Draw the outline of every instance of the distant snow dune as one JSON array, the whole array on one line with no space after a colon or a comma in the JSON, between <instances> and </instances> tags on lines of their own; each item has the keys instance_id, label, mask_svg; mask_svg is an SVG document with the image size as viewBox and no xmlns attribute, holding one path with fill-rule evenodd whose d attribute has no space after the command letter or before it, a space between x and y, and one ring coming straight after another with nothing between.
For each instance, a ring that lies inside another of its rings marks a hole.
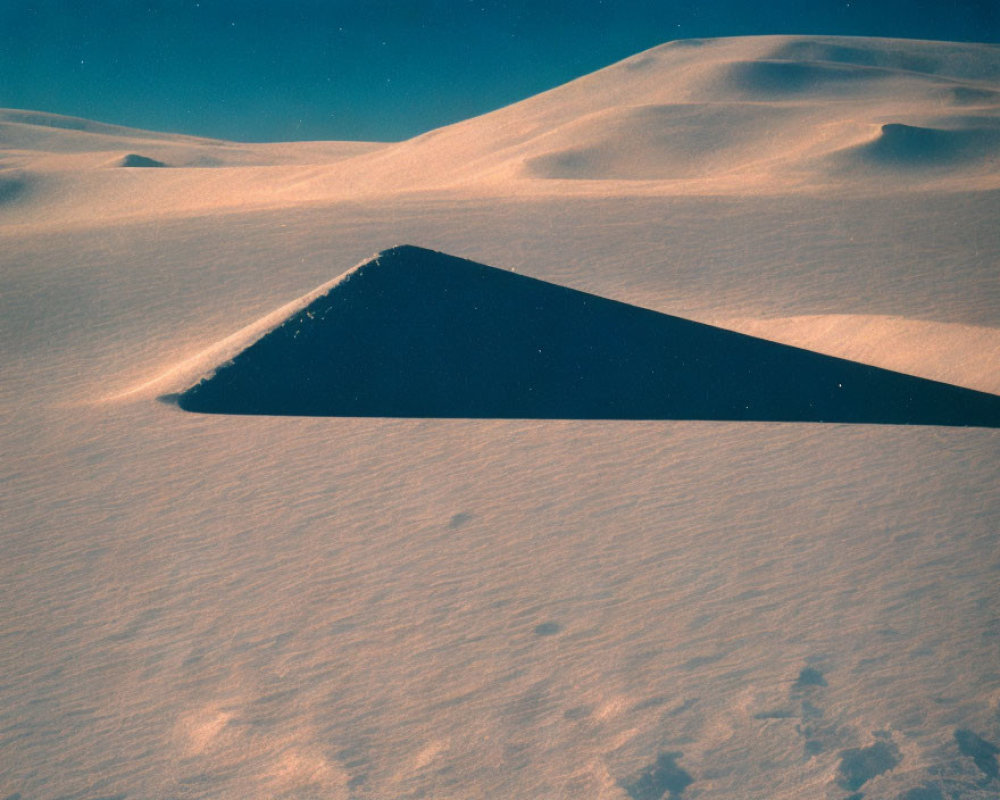
<instances>
[{"instance_id":1,"label":"distant snow dune","mask_svg":"<svg viewBox=\"0 0 1000 800\"><path fill-rule=\"evenodd\" d=\"M1000 119L990 124L976 120L966 122L960 120L953 128L932 128L894 123L883 125L877 139L859 148L860 159L867 165L910 169L957 168L961 167L979 169L983 166L990 166L1000 153Z\"/></svg>"},{"instance_id":2,"label":"distant snow dune","mask_svg":"<svg viewBox=\"0 0 1000 800\"><path fill-rule=\"evenodd\" d=\"M600 74L583 80L608 108L532 140L537 147L564 139L566 148L526 158L529 175L546 178L651 180L701 178L728 173L732 180L712 186L718 191L780 181L786 188L799 183L813 188L836 185L848 177L849 160L834 156L858 151L886 167L904 167L912 171L975 164L978 178L998 175L997 96L981 83L998 75L996 49L986 46L961 49L928 43L901 51L890 49L881 40L857 40L850 46L817 40L784 42L754 60L738 60L735 41L717 41L697 52L702 58L688 65L690 52L668 44L625 65L664 78L659 86L636 79L644 105L621 104L622 92L601 91ZM957 119L947 106L979 106L975 112ZM866 130L881 123L882 135L873 143ZM941 124L939 132L909 123L916 119L925 124ZM861 183L865 176L855 171L849 179Z\"/></svg>"},{"instance_id":3,"label":"distant snow dune","mask_svg":"<svg viewBox=\"0 0 1000 800\"><path fill-rule=\"evenodd\" d=\"M163 162L136 154L128 154L118 161L118 165L123 167L142 168L150 168L163 167L168 166Z\"/></svg>"},{"instance_id":4,"label":"distant snow dune","mask_svg":"<svg viewBox=\"0 0 1000 800\"><path fill-rule=\"evenodd\" d=\"M241 800L253 799L994 800L1000 795L1000 490L1000 280L1000 48L990 45L830 37L774 36L668 43L509 107L398 143L322 142L249 144L134 130L40 111L0 110L0 799Z\"/></svg>"},{"instance_id":5,"label":"distant snow dune","mask_svg":"<svg viewBox=\"0 0 1000 800\"><path fill-rule=\"evenodd\" d=\"M7 166L42 176L56 171L64 188L37 193L46 215L35 206L6 210L7 221L37 226L43 217L53 225L91 215L135 217L131 178L104 174L98 168L138 158L187 168L157 177L155 185L163 213L180 214L306 202L328 202L455 189L486 196L731 195L831 194L870 195L920 186L950 191L1000 189L1000 55L996 46L833 37L752 37L666 44L527 100L396 144L349 143L240 144L141 131L38 112L0 110L0 135L7 146ZM201 172L208 168L240 168L210 177ZM105 155L118 151L118 160L109 162Z\"/></svg>"},{"instance_id":6,"label":"distant snow dune","mask_svg":"<svg viewBox=\"0 0 1000 800\"><path fill-rule=\"evenodd\" d=\"M876 39L762 37L706 41L695 47L683 42L670 43L521 103L398 146L367 160L375 176L396 152L414 162L402 175L432 164L436 175L481 182L490 176L506 183L525 178L660 182L662 191L694 191L719 193L828 190L850 186L856 191L873 188L864 174L847 172L835 156L867 143L883 124L980 130L995 125L998 107L996 89L1000 58L994 46L920 42L897 43ZM978 183L997 184L996 142L987 135L977 137ZM927 166L938 167L940 151L928 153ZM948 176L937 171L925 179L947 182ZM965 115L959 122L951 118L959 107ZM540 185L521 190L546 191ZM596 185L585 191L608 191Z\"/></svg>"}]
</instances>

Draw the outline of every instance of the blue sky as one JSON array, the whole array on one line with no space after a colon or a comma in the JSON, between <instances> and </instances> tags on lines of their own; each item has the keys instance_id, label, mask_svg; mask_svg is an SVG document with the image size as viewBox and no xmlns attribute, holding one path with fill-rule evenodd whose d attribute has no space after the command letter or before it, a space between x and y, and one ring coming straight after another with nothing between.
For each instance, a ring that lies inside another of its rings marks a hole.
<instances>
[{"instance_id":1,"label":"blue sky","mask_svg":"<svg viewBox=\"0 0 1000 800\"><path fill-rule=\"evenodd\" d=\"M0 0L0 106L42 110L144 128L248 141L307 139L397 140L506 105L670 39L777 33L821 33L996 42L1000 33L1000 4L995 0L768 0L758 2L675 0L220 0Z\"/></svg>"}]
</instances>

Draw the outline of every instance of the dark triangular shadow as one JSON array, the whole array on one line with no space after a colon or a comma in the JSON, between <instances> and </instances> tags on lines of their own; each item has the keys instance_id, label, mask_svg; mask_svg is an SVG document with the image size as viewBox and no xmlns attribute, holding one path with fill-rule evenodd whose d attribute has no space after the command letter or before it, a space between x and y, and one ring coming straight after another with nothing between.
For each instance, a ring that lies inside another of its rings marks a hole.
<instances>
[{"instance_id":1,"label":"dark triangular shadow","mask_svg":"<svg viewBox=\"0 0 1000 800\"><path fill-rule=\"evenodd\" d=\"M737 420L999 426L1000 397L880 369L763 340L625 304L432 251L406 246L393 248L351 271L327 292L176 399L182 409L208 413L325 416L472 418Z\"/></svg>"}]
</instances>

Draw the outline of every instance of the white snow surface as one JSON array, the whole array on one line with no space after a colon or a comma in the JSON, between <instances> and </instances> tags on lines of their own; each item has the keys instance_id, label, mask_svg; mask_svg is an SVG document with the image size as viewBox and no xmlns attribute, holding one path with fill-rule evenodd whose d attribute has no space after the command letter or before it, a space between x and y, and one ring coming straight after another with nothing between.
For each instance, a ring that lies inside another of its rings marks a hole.
<instances>
[{"instance_id":1,"label":"white snow surface","mask_svg":"<svg viewBox=\"0 0 1000 800\"><path fill-rule=\"evenodd\" d=\"M144 799L245 798L699 798L980 800L1000 795L993 745L1000 745L1000 434L991 429L807 424L265 418L188 414L155 398L185 386L353 265L390 246L409 242L646 307L986 391L1000 392L1000 170L997 157L1000 57L995 46L866 39L763 37L665 45L520 104L396 145L337 143L246 145L135 131L27 111L0 112L0 521L0 798ZM117 166L130 153L167 164L157 169Z\"/></svg>"}]
</instances>

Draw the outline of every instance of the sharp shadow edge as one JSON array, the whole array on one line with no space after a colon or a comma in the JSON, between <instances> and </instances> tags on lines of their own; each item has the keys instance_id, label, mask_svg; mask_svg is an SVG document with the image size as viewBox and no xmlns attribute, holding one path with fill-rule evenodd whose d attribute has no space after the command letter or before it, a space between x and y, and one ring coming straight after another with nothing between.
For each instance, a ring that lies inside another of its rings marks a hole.
<instances>
[{"instance_id":1,"label":"sharp shadow edge","mask_svg":"<svg viewBox=\"0 0 1000 800\"><path fill-rule=\"evenodd\" d=\"M1000 396L923 379L756 338L626 304L425 249L403 245L381 253L198 384L168 399L188 411L205 413L304 416L630 420L706 420L899 424L1000 427Z\"/></svg>"}]
</instances>

